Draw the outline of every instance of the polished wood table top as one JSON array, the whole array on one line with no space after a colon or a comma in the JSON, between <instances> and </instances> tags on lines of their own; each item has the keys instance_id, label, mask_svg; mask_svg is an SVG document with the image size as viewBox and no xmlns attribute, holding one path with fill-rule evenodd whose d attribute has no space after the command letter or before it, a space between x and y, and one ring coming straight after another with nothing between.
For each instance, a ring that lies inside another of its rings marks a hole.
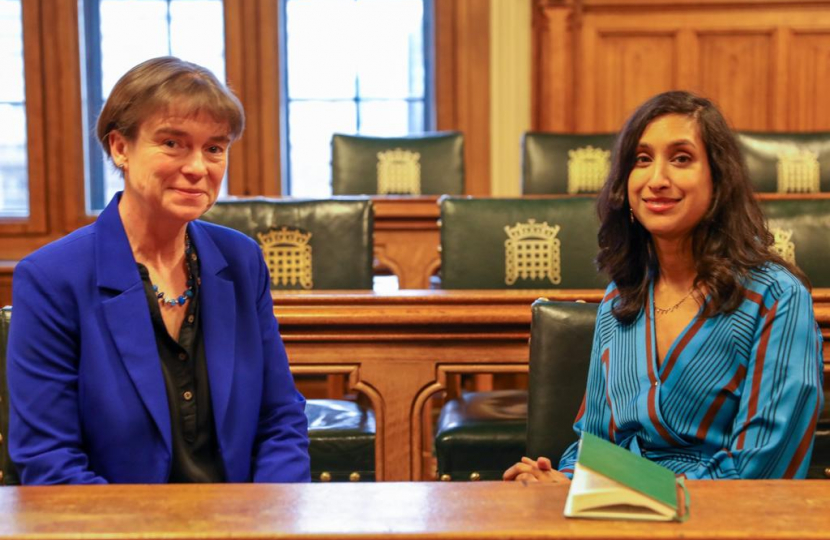
<instances>
[{"instance_id":1,"label":"polished wood table top","mask_svg":"<svg viewBox=\"0 0 830 540\"><path fill-rule=\"evenodd\" d=\"M512 539L573 538L577 539L658 538L717 539L751 538L766 539L830 538L830 481L689 481L691 497L690 519L683 524L565 519L563 515L567 486L496 482L466 483L404 483L281 485L145 485L0 488L0 539L53 539L70 538L143 539L316 538L387 538L396 536L424 539Z\"/></svg>"}]
</instances>

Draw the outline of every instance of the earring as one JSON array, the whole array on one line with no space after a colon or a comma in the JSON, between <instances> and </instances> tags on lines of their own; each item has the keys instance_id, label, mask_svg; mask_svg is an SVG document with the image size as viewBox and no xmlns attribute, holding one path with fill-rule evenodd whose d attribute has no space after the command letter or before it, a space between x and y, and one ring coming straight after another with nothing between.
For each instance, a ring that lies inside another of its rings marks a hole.
<instances>
[{"instance_id":1,"label":"earring","mask_svg":"<svg viewBox=\"0 0 830 540\"><path fill-rule=\"evenodd\" d=\"M630 216L630 222L633 224L635 222L635 218L633 213L633 209L631 208L629 208Z\"/></svg>"}]
</instances>

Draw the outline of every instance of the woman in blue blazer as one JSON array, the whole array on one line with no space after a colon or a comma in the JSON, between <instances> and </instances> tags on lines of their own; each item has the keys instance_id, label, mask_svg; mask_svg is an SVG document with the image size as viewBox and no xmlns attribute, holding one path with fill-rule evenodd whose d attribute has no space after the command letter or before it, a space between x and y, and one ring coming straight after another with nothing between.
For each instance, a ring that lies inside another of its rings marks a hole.
<instances>
[{"instance_id":1,"label":"woman in blue blazer","mask_svg":"<svg viewBox=\"0 0 830 540\"><path fill-rule=\"evenodd\" d=\"M241 482L297 482L310 480L305 402L295 388L273 312L268 271L257 244L239 232L195 220L214 204L224 175L228 146L241 135L245 117L239 102L207 69L166 56L137 65L117 83L98 121L98 135L106 152L123 174L125 186L93 223L31 254L17 265L14 276L12 320L7 354L10 401L9 449L24 484L87 483Z\"/></svg>"}]
</instances>

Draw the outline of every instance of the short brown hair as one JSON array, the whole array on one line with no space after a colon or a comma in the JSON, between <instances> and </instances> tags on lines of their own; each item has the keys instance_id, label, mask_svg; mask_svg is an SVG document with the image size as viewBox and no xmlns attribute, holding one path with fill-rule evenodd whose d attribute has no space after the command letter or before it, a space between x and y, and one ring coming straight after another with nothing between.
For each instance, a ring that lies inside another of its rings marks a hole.
<instances>
[{"instance_id":1,"label":"short brown hair","mask_svg":"<svg viewBox=\"0 0 830 540\"><path fill-rule=\"evenodd\" d=\"M230 140L237 140L244 128L245 118L242 106L237 97L207 69L195 64L169 56L150 59L132 68L118 80L104 106L97 121L97 136L106 154L111 157L108 139L111 132L117 131L129 140L135 140L141 123L156 113L165 113L172 107L186 116L193 116L203 113L210 115L214 120L228 124Z\"/></svg>"}]
</instances>

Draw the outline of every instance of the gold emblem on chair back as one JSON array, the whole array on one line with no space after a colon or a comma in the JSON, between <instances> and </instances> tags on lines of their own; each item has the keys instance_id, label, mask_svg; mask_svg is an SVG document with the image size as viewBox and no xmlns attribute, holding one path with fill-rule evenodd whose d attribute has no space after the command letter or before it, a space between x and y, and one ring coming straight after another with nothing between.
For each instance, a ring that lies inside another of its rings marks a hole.
<instances>
[{"instance_id":1,"label":"gold emblem on chair back","mask_svg":"<svg viewBox=\"0 0 830 540\"><path fill-rule=\"evenodd\" d=\"M782 193L816 193L820 191L820 167L817 153L806 149L791 148L778 154L777 171L777 192Z\"/></svg>"},{"instance_id":2,"label":"gold emblem on chair back","mask_svg":"<svg viewBox=\"0 0 830 540\"><path fill-rule=\"evenodd\" d=\"M784 260L794 265L796 264L795 253L795 244L791 240L794 231L790 229L772 228L771 231L774 236L774 243L772 247Z\"/></svg>"},{"instance_id":3,"label":"gold emblem on chair back","mask_svg":"<svg viewBox=\"0 0 830 540\"><path fill-rule=\"evenodd\" d=\"M305 233L300 230L283 226L279 229L273 228L266 233L257 233L262 251L271 276L271 281L274 286L291 286L300 285L304 290L313 288L312 273L312 248L309 244L312 233Z\"/></svg>"},{"instance_id":4,"label":"gold emblem on chair back","mask_svg":"<svg viewBox=\"0 0 830 540\"><path fill-rule=\"evenodd\" d=\"M571 194L586 192L599 192L610 171L610 151L588 145L582 148L568 151L568 181L567 192Z\"/></svg>"},{"instance_id":5,"label":"gold emblem on chair back","mask_svg":"<svg viewBox=\"0 0 830 540\"><path fill-rule=\"evenodd\" d=\"M377 174L378 194L398 194L421 195L421 176L420 153L396 148L396 149L378 152Z\"/></svg>"},{"instance_id":6,"label":"gold emblem on chair back","mask_svg":"<svg viewBox=\"0 0 830 540\"><path fill-rule=\"evenodd\" d=\"M523 279L542 280L547 279L553 284L559 284L561 280L561 262L560 241L556 236L560 229L560 225L549 226L547 222L537 223L532 217L525 223L516 223L514 227L504 226L508 238L505 242L505 267L506 271L505 282L508 286L514 284L519 278Z\"/></svg>"}]
</instances>

